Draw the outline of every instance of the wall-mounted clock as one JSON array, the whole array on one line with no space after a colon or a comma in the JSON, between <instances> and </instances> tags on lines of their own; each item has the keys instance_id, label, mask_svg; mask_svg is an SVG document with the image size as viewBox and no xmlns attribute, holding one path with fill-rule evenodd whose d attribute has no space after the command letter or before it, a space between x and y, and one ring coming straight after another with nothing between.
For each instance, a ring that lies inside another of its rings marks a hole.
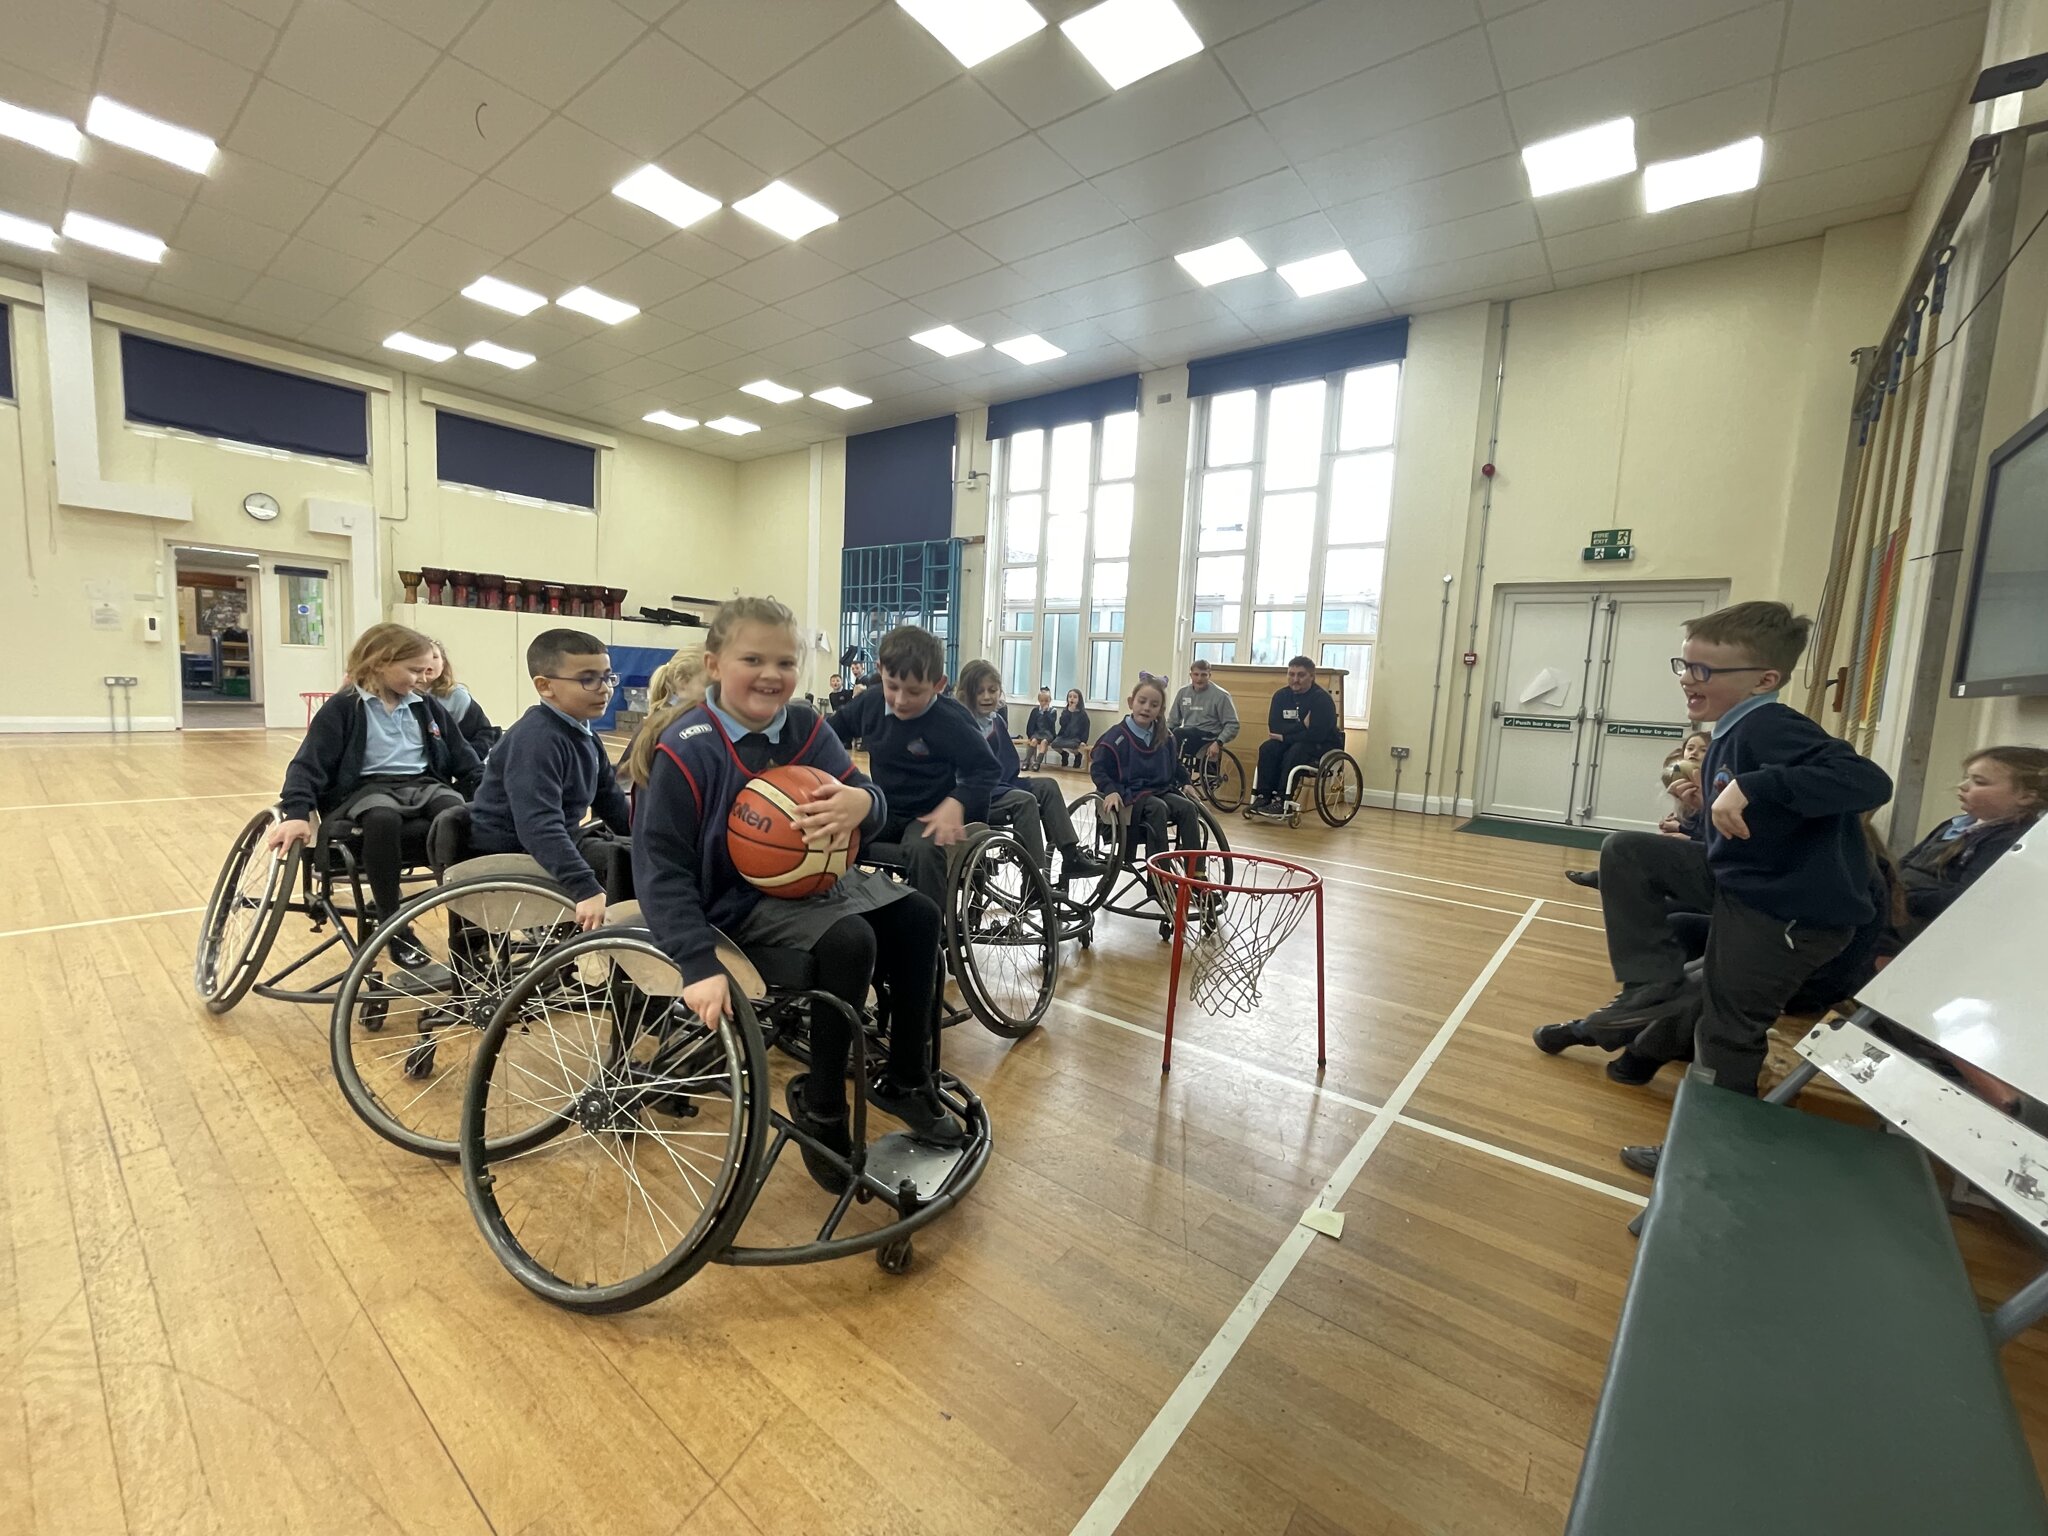
<instances>
[{"instance_id":1,"label":"wall-mounted clock","mask_svg":"<svg viewBox=\"0 0 2048 1536\"><path fill-rule=\"evenodd\" d=\"M278 518L282 509L276 498L266 493L256 492L246 496L242 505L246 514L259 522L268 522Z\"/></svg>"}]
</instances>

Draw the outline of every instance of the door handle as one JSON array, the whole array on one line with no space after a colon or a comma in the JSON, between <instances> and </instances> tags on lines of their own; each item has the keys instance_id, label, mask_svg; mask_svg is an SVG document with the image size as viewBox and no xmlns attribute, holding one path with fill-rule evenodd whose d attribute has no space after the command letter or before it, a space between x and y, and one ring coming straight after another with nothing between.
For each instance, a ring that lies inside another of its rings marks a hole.
<instances>
[{"instance_id":1,"label":"door handle","mask_svg":"<svg viewBox=\"0 0 2048 1536\"><path fill-rule=\"evenodd\" d=\"M1500 701L1496 700L1491 703L1491 717L1497 719L1501 718L1504 712Z\"/></svg>"}]
</instances>

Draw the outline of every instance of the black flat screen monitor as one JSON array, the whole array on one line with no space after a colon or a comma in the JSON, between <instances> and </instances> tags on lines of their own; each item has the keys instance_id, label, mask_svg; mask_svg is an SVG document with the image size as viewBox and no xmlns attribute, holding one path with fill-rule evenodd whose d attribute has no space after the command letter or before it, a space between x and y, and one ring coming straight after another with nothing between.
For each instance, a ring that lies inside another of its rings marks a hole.
<instances>
[{"instance_id":1,"label":"black flat screen monitor","mask_svg":"<svg viewBox=\"0 0 2048 1536\"><path fill-rule=\"evenodd\" d=\"M2048 695L2048 412L2043 412L1993 452L1990 461L1953 687L1956 698Z\"/></svg>"}]
</instances>

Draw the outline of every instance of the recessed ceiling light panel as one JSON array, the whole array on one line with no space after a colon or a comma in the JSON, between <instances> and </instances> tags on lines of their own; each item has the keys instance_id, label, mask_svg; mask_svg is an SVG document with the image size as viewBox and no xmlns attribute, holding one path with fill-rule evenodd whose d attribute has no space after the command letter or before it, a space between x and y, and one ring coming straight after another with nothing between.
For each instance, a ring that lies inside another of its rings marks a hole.
<instances>
[{"instance_id":1,"label":"recessed ceiling light panel","mask_svg":"<svg viewBox=\"0 0 2048 1536\"><path fill-rule=\"evenodd\" d=\"M47 225L11 214L0 212L0 241L34 250L53 251L57 239L56 231Z\"/></svg>"},{"instance_id":2,"label":"recessed ceiling light panel","mask_svg":"<svg viewBox=\"0 0 2048 1536\"><path fill-rule=\"evenodd\" d=\"M501 346L489 341L479 341L465 348L465 355L494 363L512 370L524 369L536 360L533 354Z\"/></svg>"},{"instance_id":3,"label":"recessed ceiling light panel","mask_svg":"<svg viewBox=\"0 0 2048 1536\"><path fill-rule=\"evenodd\" d=\"M463 295L473 300L518 316L527 315L547 304L544 296L491 276L482 276L462 290Z\"/></svg>"},{"instance_id":4,"label":"recessed ceiling light panel","mask_svg":"<svg viewBox=\"0 0 2048 1536\"><path fill-rule=\"evenodd\" d=\"M65 119L27 109L0 100L0 135L25 143L58 157L77 160L83 146L83 136L74 124Z\"/></svg>"},{"instance_id":5,"label":"recessed ceiling light panel","mask_svg":"<svg viewBox=\"0 0 2048 1536\"><path fill-rule=\"evenodd\" d=\"M803 398L802 392L779 384L767 379L762 379L740 386L741 391L776 404L788 403Z\"/></svg>"},{"instance_id":6,"label":"recessed ceiling light panel","mask_svg":"<svg viewBox=\"0 0 2048 1536\"><path fill-rule=\"evenodd\" d=\"M625 178L612 189L615 195L655 213L678 228L688 228L723 205L718 200L675 178L655 165L649 164Z\"/></svg>"},{"instance_id":7,"label":"recessed ceiling light panel","mask_svg":"<svg viewBox=\"0 0 2048 1536\"><path fill-rule=\"evenodd\" d=\"M587 287L578 287L564 294L555 301L557 305L586 315L608 325L616 325L639 314L639 309L634 305L605 295Z\"/></svg>"},{"instance_id":8,"label":"recessed ceiling light panel","mask_svg":"<svg viewBox=\"0 0 2048 1536\"><path fill-rule=\"evenodd\" d=\"M700 424L696 419L684 417L663 409L648 413L642 418L645 422L662 426L678 431L694 429Z\"/></svg>"},{"instance_id":9,"label":"recessed ceiling light panel","mask_svg":"<svg viewBox=\"0 0 2048 1536\"><path fill-rule=\"evenodd\" d=\"M784 181L776 180L749 197L734 201L733 209L788 239L796 240L815 229L838 220L836 213Z\"/></svg>"},{"instance_id":10,"label":"recessed ceiling light panel","mask_svg":"<svg viewBox=\"0 0 2048 1536\"><path fill-rule=\"evenodd\" d=\"M1634 172L1637 168L1633 118L1618 118L1527 146L1521 151L1533 196L1539 197L1598 183Z\"/></svg>"},{"instance_id":11,"label":"recessed ceiling light panel","mask_svg":"<svg viewBox=\"0 0 2048 1536\"><path fill-rule=\"evenodd\" d=\"M1062 23L1061 29L1114 91L1202 50L1203 43L1173 0L1108 0Z\"/></svg>"},{"instance_id":12,"label":"recessed ceiling light panel","mask_svg":"<svg viewBox=\"0 0 2048 1536\"><path fill-rule=\"evenodd\" d=\"M151 117L104 96L93 98L86 121L86 130L91 135L200 174L208 173L217 154L217 145L204 135Z\"/></svg>"},{"instance_id":13,"label":"recessed ceiling light panel","mask_svg":"<svg viewBox=\"0 0 2048 1536\"><path fill-rule=\"evenodd\" d=\"M1649 164L1643 172L1645 210L1652 212L1754 188L1759 183L1763 150L1763 139L1754 136L1696 156Z\"/></svg>"},{"instance_id":14,"label":"recessed ceiling light panel","mask_svg":"<svg viewBox=\"0 0 2048 1536\"><path fill-rule=\"evenodd\" d=\"M400 330L387 337L382 344L387 348L416 355L435 362L445 362L457 354L453 346L427 341Z\"/></svg>"},{"instance_id":15,"label":"recessed ceiling light panel","mask_svg":"<svg viewBox=\"0 0 2048 1536\"><path fill-rule=\"evenodd\" d=\"M1202 285L1208 286L1266 270L1266 264L1240 236L1203 248L1177 254L1174 259Z\"/></svg>"},{"instance_id":16,"label":"recessed ceiling light panel","mask_svg":"<svg viewBox=\"0 0 2048 1536\"><path fill-rule=\"evenodd\" d=\"M1047 362L1066 355L1066 351L1034 333L995 343L997 349L1022 364L1031 365Z\"/></svg>"},{"instance_id":17,"label":"recessed ceiling light panel","mask_svg":"<svg viewBox=\"0 0 2048 1536\"><path fill-rule=\"evenodd\" d=\"M63 237L138 260L152 263L160 261L166 248L165 242L153 236L74 211L67 213L62 229Z\"/></svg>"},{"instance_id":18,"label":"recessed ceiling light panel","mask_svg":"<svg viewBox=\"0 0 2048 1536\"><path fill-rule=\"evenodd\" d=\"M985 343L951 325L946 325L912 335L909 339L948 358L981 349Z\"/></svg>"},{"instance_id":19,"label":"recessed ceiling light panel","mask_svg":"<svg viewBox=\"0 0 2048 1536\"><path fill-rule=\"evenodd\" d=\"M968 69L1046 27L1046 19L1026 0L898 0L899 5L924 27Z\"/></svg>"},{"instance_id":20,"label":"recessed ceiling light panel","mask_svg":"<svg viewBox=\"0 0 2048 1536\"><path fill-rule=\"evenodd\" d=\"M707 427L729 435L738 436L744 435L760 430L759 425L730 415L704 422Z\"/></svg>"},{"instance_id":21,"label":"recessed ceiling light panel","mask_svg":"<svg viewBox=\"0 0 2048 1536\"><path fill-rule=\"evenodd\" d=\"M832 405L843 410L852 410L872 403L872 399L842 387L835 386L826 389L812 392L810 398Z\"/></svg>"},{"instance_id":22,"label":"recessed ceiling light panel","mask_svg":"<svg viewBox=\"0 0 2048 1536\"><path fill-rule=\"evenodd\" d=\"M1347 251L1341 249L1299 261L1283 264L1276 269L1280 277L1288 283L1298 297L1305 298L1363 283L1367 277Z\"/></svg>"}]
</instances>

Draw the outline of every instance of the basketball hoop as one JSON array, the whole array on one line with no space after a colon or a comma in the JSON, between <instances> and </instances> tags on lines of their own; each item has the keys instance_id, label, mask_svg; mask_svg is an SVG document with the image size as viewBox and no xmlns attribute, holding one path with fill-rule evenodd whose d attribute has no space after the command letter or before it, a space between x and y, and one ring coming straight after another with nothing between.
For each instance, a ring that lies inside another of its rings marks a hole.
<instances>
[{"instance_id":1,"label":"basketball hoop","mask_svg":"<svg viewBox=\"0 0 2048 1536\"><path fill-rule=\"evenodd\" d=\"M1164 894L1170 891L1174 947L1171 967L1162 1072L1169 1071L1173 1028L1184 949L1188 954L1190 1000L1210 1013L1229 1018L1257 1007L1261 1000L1259 982L1265 966L1313 906L1316 919L1318 1067L1326 1065L1323 958L1324 949L1323 894L1321 876L1304 865L1276 857L1234 851L1180 850L1151 855L1146 866Z\"/></svg>"}]
</instances>

